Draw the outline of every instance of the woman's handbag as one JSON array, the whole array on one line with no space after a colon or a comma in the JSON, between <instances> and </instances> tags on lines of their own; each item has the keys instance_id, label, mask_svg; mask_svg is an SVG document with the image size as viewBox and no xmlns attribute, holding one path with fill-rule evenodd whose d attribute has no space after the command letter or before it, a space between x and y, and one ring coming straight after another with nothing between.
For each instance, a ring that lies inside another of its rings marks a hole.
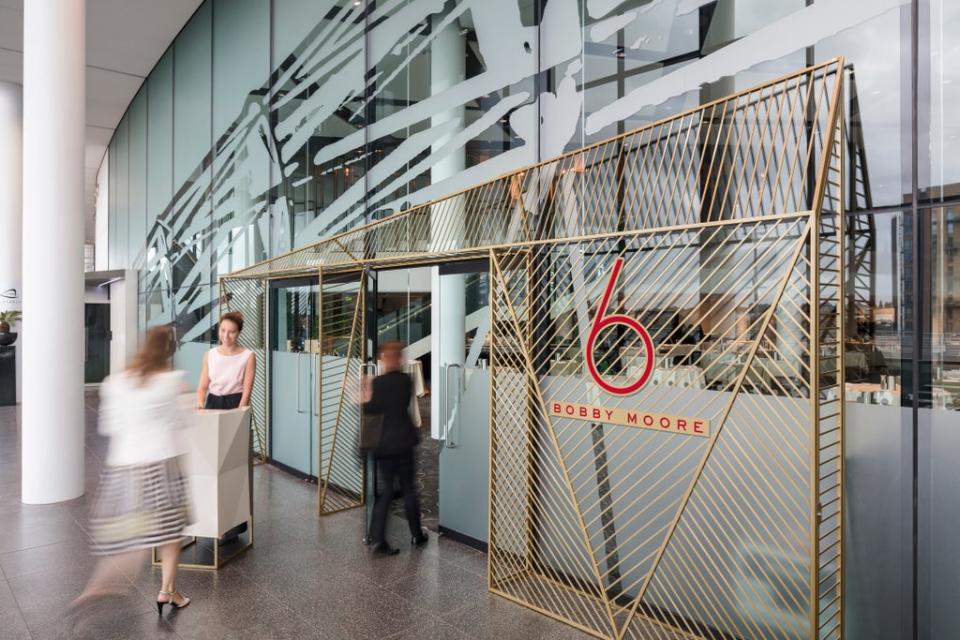
<instances>
[{"instance_id":1,"label":"woman's handbag","mask_svg":"<svg viewBox=\"0 0 960 640\"><path fill-rule=\"evenodd\" d=\"M368 452L374 450L379 444L382 438L383 424L383 414L379 413L375 414L363 414L360 425L359 448L360 452Z\"/></svg>"}]
</instances>

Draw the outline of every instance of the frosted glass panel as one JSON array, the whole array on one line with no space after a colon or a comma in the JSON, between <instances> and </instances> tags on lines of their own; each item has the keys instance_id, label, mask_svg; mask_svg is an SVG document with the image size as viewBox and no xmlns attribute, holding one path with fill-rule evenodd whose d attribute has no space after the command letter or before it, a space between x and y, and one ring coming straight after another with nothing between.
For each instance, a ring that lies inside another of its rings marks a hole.
<instances>
[{"instance_id":1,"label":"frosted glass panel","mask_svg":"<svg viewBox=\"0 0 960 640\"><path fill-rule=\"evenodd\" d=\"M159 287L152 289L145 293L141 294L141 303L144 307L144 319L145 327L148 328L164 324L170 324L173 320L171 295L168 289Z\"/></svg>"},{"instance_id":2,"label":"frosted glass panel","mask_svg":"<svg viewBox=\"0 0 960 640\"><path fill-rule=\"evenodd\" d=\"M275 177L279 182L272 205L271 251L274 255L316 240L332 231L352 227L364 219L364 178L366 162L362 129L366 122L364 91L364 7L352 0L338 0L325 5L327 11L317 15L321 3L279 2L274 4L274 60L279 76L273 84L274 138L277 142L276 156L283 172ZM290 24L314 15L313 29L305 32L303 25L295 27ZM307 3L315 6L304 12Z\"/></svg>"},{"instance_id":3,"label":"frosted glass panel","mask_svg":"<svg viewBox=\"0 0 960 640\"><path fill-rule=\"evenodd\" d=\"M846 632L850 637L892 640L910 636L909 598L912 569L911 536L911 473L910 408L847 402L845 479L846 485L845 578Z\"/></svg>"},{"instance_id":4,"label":"frosted glass panel","mask_svg":"<svg viewBox=\"0 0 960 640\"><path fill-rule=\"evenodd\" d=\"M276 69L284 65L287 57L292 52L310 35L315 35L317 31L317 25L321 24L325 15L329 13L333 8L342 4L333 0L273 0L274 11L272 15L274 35L273 43L274 65Z\"/></svg>"},{"instance_id":5,"label":"frosted glass panel","mask_svg":"<svg viewBox=\"0 0 960 640\"><path fill-rule=\"evenodd\" d=\"M210 222L209 186L210 182L211 108L211 4L205 2L178 36L174 46L174 159L173 170L177 224L180 228L179 237L180 250L172 256L172 274L174 289L210 283L210 265L207 247Z\"/></svg>"},{"instance_id":6,"label":"frosted glass panel","mask_svg":"<svg viewBox=\"0 0 960 640\"><path fill-rule=\"evenodd\" d=\"M161 289L168 291L172 284L171 268L166 256L166 248L172 246L173 240L172 224L173 218L172 200L173 196L173 52L172 47L164 54L147 79L148 119L147 152L147 240L144 263L140 275L140 293L147 293ZM146 313L148 322L152 314Z\"/></svg>"},{"instance_id":7,"label":"frosted glass panel","mask_svg":"<svg viewBox=\"0 0 960 640\"><path fill-rule=\"evenodd\" d=\"M204 158L210 147L211 72L211 41L210 37L211 19L210 7L208 3L203 5L177 38L174 47L175 57L174 100L174 184L181 185L200 169Z\"/></svg>"},{"instance_id":8,"label":"frosted glass panel","mask_svg":"<svg viewBox=\"0 0 960 640\"><path fill-rule=\"evenodd\" d=\"M111 268L124 268L129 266L128 258L129 228L129 138L128 131L129 116L125 116L118 126L115 136L116 145L115 154L111 153L111 164L115 163L116 171L114 180L116 209L114 242L116 249L114 256L116 261Z\"/></svg>"},{"instance_id":9,"label":"frosted glass panel","mask_svg":"<svg viewBox=\"0 0 960 640\"><path fill-rule=\"evenodd\" d=\"M129 209L128 244L128 265L137 269L141 264L146 232L147 182L147 104L146 89L142 89L135 97L129 109Z\"/></svg>"},{"instance_id":10,"label":"frosted glass panel","mask_svg":"<svg viewBox=\"0 0 960 640\"><path fill-rule=\"evenodd\" d=\"M116 173L117 163L116 158L117 138L115 133L108 147L108 215L108 268L112 269L117 267L116 251L117 251L116 231L117 221Z\"/></svg>"},{"instance_id":11,"label":"frosted glass panel","mask_svg":"<svg viewBox=\"0 0 960 640\"><path fill-rule=\"evenodd\" d=\"M212 279L266 258L269 232L267 205L271 166L270 150L266 141L270 139L269 110L267 84L270 57L269 2L265 0L216 0L214 4L213 99L213 127L216 153L213 159L213 198L214 206L211 243L213 270Z\"/></svg>"},{"instance_id":12,"label":"frosted glass panel","mask_svg":"<svg viewBox=\"0 0 960 640\"><path fill-rule=\"evenodd\" d=\"M147 219L148 230L152 230L155 220L168 209L173 193L172 171L173 165L173 52L169 49L153 70L147 80L148 94L148 163Z\"/></svg>"},{"instance_id":13,"label":"frosted glass panel","mask_svg":"<svg viewBox=\"0 0 960 640\"><path fill-rule=\"evenodd\" d=\"M268 82L270 47L269 0L216 0L213 5L213 124L214 136L218 139L225 134L230 126L243 120L247 103L253 98L258 107Z\"/></svg>"},{"instance_id":14,"label":"frosted glass panel","mask_svg":"<svg viewBox=\"0 0 960 640\"><path fill-rule=\"evenodd\" d=\"M211 286L199 286L174 290L173 301L176 312L174 320L178 343L196 342L206 344L210 344L214 337L211 326L215 320L210 318L214 293Z\"/></svg>"},{"instance_id":15,"label":"frosted glass panel","mask_svg":"<svg viewBox=\"0 0 960 640\"><path fill-rule=\"evenodd\" d=\"M210 345L206 344L188 342L180 345L174 356L174 367L185 372L185 382L191 387L195 389L199 381L199 377L202 366L202 360L205 353L210 349Z\"/></svg>"}]
</instances>

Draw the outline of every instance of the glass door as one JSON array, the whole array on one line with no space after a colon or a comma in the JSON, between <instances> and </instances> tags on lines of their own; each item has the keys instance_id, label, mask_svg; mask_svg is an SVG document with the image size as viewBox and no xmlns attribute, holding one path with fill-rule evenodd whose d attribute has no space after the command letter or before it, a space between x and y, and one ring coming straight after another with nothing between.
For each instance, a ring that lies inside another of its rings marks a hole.
<instances>
[{"instance_id":1,"label":"glass door","mask_svg":"<svg viewBox=\"0 0 960 640\"><path fill-rule=\"evenodd\" d=\"M488 265L484 261L479 263L445 265L433 268L433 357L436 361L432 385L439 402L434 429L439 431L441 446L439 458L439 530L474 544L487 543L489 486L489 283Z\"/></svg>"},{"instance_id":2,"label":"glass door","mask_svg":"<svg viewBox=\"0 0 960 640\"><path fill-rule=\"evenodd\" d=\"M376 350L387 341L398 341L404 344L405 370L413 380L416 399L412 406L414 421L421 424L421 442L417 451L417 477L423 526L480 546L487 543L489 440L489 330L489 282L487 260L443 266L369 271L365 282L367 355L363 371L369 375L377 374ZM375 493L396 489L378 484L374 467L367 470L368 522ZM402 503L398 500L392 504L393 513L402 517ZM324 306L324 327L327 312Z\"/></svg>"},{"instance_id":3,"label":"glass door","mask_svg":"<svg viewBox=\"0 0 960 640\"><path fill-rule=\"evenodd\" d=\"M315 425L319 411L319 398L315 390L319 347L318 299L319 283L317 279L280 280L271 283L270 298L271 320L271 352L270 356L271 378L271 411L270 448L273 461L293 472L315 478L318 472Z\"/></svg>"},{"instance_id":4,"label":"glass door","mask_svg":"<svg viewBox=\"0 0 960 640\"><path fill-rule=\"evenodd\" d=\"M382 372L376 358L377 349L386 342L398 341L404 345L405 371L413 380L413 391L416 396L411 405L413 422L421 425L421 442L416 455L417 464L416 473L420 500L422 525L429 529L437 530L437 478L439 443L430 438L430 420L428 382L431 342L430 330L431 308L431 267L370 270L366 282L368 320L367 324L368 356L364 366L364 374L374 376ZM373 498L380 491L394 490L377 484L375 465L370 464L367 471L368 519L372 512ZM392 512L402 517L403 513L401 501L395 501Z\"/></svg>"},{"instance_id":5,"label":"glass door","mask_svg":"<svg viewBox=\"0 0 960 640\"><path fill-rule=\"evenodd\" d=\"M86 303L85 311L85 383L101 383L109 373L111 332L110 327L110 303Z\"/></svg>"}]
</instances>

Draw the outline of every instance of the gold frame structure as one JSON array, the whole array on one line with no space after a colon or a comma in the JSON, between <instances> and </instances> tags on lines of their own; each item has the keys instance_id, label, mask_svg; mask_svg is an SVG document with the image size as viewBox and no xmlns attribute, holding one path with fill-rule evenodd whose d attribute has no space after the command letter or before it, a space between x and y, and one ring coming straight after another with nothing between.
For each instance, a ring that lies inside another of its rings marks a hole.
<instances>
[{"instance_id":1,"label":"gold frame structure","mask_svg":"<svg viewBox=\"0 0 960 640\"><path fill-rule=\"evenodd\" d=\"M354 273L358 292L332 434L337 441L326 462L361 467L350 444L358 420L351 393L367 355L363 323L365 270L483 258L490 262L490 477L488 583L490 591L601 638L842 638L843 628L843 537L844 65L840 58L825 62L234 272L222 279L228 307L266 317L266 286L270 279L309 275L323 281ZM254 398L255 407L268 396L263 388Z\"/></svg>"},{"instance_id":2,"label":"gold frame structure","mask_svg":"<svg viewBox=\"0 0 960 640\"><path fill-rule=\"evenodd\" d=\"M328 515L361 506L365 503L366 470L358 453L360 424L361 370L366 357L366 272L350 273L331 282L330 277L325 280L322 267L319 272L320 321L319 332L320 340L318 393L321 401L318 429L318 468L321 474L318 478L317 511L319 515Z\"/></svg>"},{"instance_id":3,"label":"gold frame structure","mask_svg":"<svg viewBox=\"0 0 960 640\"><path fill-rule=\"evenodd\" d=\"M208 564L202 563L178 562L178 567L184 569L207 571L217 571L224 566L250 549L253 545L254 534L253 533L254 525L252 516L247 522L247 541L221 558L220 551L220 540L208 538L213 541L212 549L213 553L212 563ZM155 567L161 566L156 547L151 550L151 564ZM199 537L193 537L190 541L181 546L184 549L198 544Z\"/></svg>"}]
</instances>

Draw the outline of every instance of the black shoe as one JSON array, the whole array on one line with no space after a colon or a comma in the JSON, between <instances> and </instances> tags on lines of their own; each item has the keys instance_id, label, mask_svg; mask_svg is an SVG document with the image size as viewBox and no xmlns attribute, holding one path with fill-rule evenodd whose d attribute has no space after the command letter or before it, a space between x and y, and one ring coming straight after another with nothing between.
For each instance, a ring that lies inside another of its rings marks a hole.
<instances>
[{"instance_id":1,"label":"black shoe","mask_svg":"<svg viewBox=\"0 0 960 640\"><path fill-rule=\"evenodd\" d=\"M373 550L374 555L390 556L397 555L399 552L399 550L390 546L387 542L381 542L374 545Z\"/></svg>"},{"instance_id":2,"label":"black shoe","mask_svg":"<svg viewBox=\"0 0 960 640\"><path fill-rule=\"evenodd\" d=\"M429 540L428 532L424 529L422 529L420 534L411 538L411 542L413 546L420 547L426 545Z\"/></svg>"},{"instance_id":3,"label":"black shoe","mask_svg":"<svg viewBox=\"0 0 960 640\"><path fill-rule=\"evenodd\" d=\"M190 604L191 599L180 594L176 591L170 592L159 591L159 596L165 596L170 598L167 600L157 600L156 605L157 605L158 615L162 615L164 606L169 603L172 609L176 610L184 608ZM178 604L175 598L180 597L180 601Z\"/></svg>"}]
</instances>

